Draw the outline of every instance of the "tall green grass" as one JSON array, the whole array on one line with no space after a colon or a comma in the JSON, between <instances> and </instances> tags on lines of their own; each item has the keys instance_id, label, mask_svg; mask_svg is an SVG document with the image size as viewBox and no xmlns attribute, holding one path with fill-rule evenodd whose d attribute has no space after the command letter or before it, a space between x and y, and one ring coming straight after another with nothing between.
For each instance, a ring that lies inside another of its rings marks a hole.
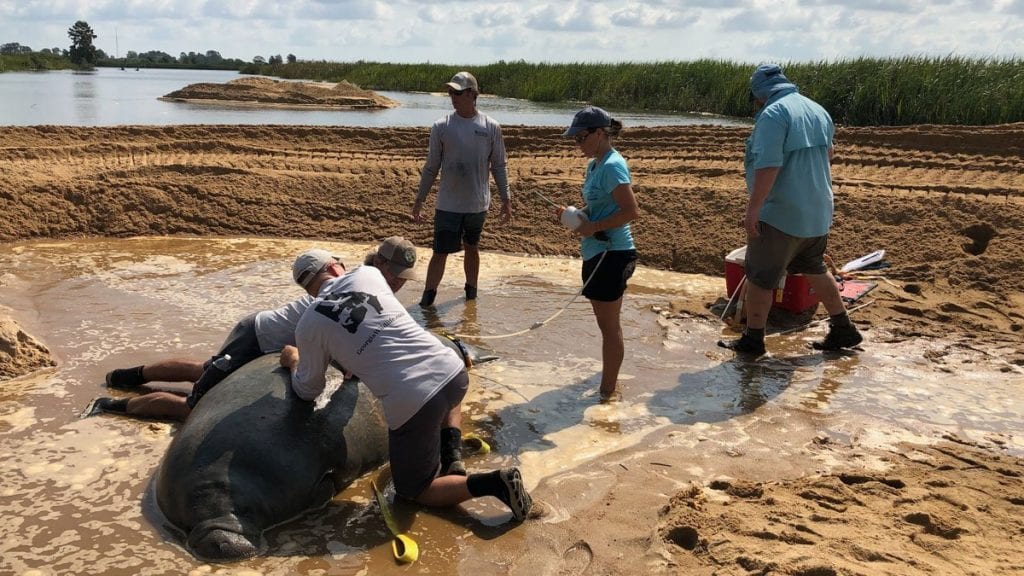
<instances>
[{"instance_id":1,"label":"tall green grass","mask_svg":"<svg viewBox=\"0 0 1024 576\"><path fill-rule=\"evenodd\" d=\"M477 77L483 92L541 102L580 101L617 109L708 113L732 116L750 116L753 111L747 100L747 82L755 64L706 59L697 61L605 64L581 63L556 64L515 61L476 66L433 64L398 64L367 62L308 62L244 67L242 73L256 73L294 79L307 79L336 82L344 79L371 90L438 91L454 72L467 68ZM801 92L822 104L838 123L849 125L905 125L925 123L983 125L1024 121L1024 58L913 57L895 58L860 58L834 61L782 63L786 75L801 88Z\"/></svg>"},{"instance_id":2,"label":"tall green grass","mask_svg":"<svg viewBox=\"0 0 1024 576\"><path fill-rule=\"evenodd\" d=\"M73 68L69 59L59 56L37 52L32 53L11 55L0 55L0 72L25 71L52 70Z\"/></svg>"}]
</instances>

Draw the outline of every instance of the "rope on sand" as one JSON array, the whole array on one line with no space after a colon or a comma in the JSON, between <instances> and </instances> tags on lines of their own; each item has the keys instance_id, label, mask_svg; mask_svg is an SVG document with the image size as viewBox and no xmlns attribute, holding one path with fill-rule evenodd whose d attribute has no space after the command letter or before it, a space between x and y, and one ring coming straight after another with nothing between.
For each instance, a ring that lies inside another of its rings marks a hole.
<instances>
[{"instance_id":1,"label":"rope on sand","mask_svg":"<svg viewBox=\"0 0 1024 576\"><path fill-rule=\"evenodd\" d=\"M803 330L820 324L830 319L826 317L792 328L775 333L767 334L766 337L770 337L784 335ZM859 305L846 310L847 314L851 314L876 302L877 300L873 299Z\"/></svg>"},{"instance_id":2,"label":"rope on sand","mask_svg":"<svg viewBox=\"0 0 1024 576\"><path fill-rule=\"evenodd\" d=\"M589 277L577 293L560 309L543 321L537 322L525 329L510 333L498 335L479 335L455 333L453 336L464 339L489 340L494 340L508 338L524 334L541 327L552 321L560 315L571 305L576 301L596 274L608 252L606 249L602 254L597 264Z\"/></svg>"}]
</instances>

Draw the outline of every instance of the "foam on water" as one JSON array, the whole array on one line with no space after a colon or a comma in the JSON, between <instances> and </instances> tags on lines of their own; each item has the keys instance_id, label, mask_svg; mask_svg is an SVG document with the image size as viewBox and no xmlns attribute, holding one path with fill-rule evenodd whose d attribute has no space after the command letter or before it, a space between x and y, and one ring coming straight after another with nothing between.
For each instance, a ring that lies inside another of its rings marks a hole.
<instances>
[{"instance_id":1,"label":"foam on water","mask_svg":"<svg viewBox=\"0 0 1024 576\"><path fill-rule=\"evenodd\" d=\"M620 380L621 400L599 404L600 338L589 303L581 297L568 304L579 289L579 260L483 255L480 299L468 305L462 298L461 258L453 256L434 311L415 306L422 285L412 283L398 295L416 317L432 327L468 334L466 342L502 359L474 367L464 410L464 430L477 432L492 445L492 453L465 457L471 471L518 465L528 486L553 494L542 523L562 523L615 489L615 468L644 467L680 488L692 479L713 479L746 462L801 456L810 471L840 466L833 453L808 450L807 443L820 436L864 449L892 447L907 441L930 443L950 434L976 442L996 437L1009 453L1024 454L1024 418L1019 391L1024 378L978 364L950 375L921 357L921 343L885 344L870 341L859 354L826 358L807 349L808 341L822 337L824 326L771 340L772 356L755 363L739 361L713 344L723 333L718 323L670 318L665 304L675 297L720 293L723 280L639 268L631 283L622 314L627 353ZM346 243L247 239L138 238L0 245L0 299L16 311L16 320L53 350L60 365L0 386L0 544L0 573L360 574L394 570L387 535L369 495L369 479L361 479L324 508L267 533L270 555L226 567L197 563L162 524L147 491L175 427L107 416L79 419L80 412L94 395L122 395L101 386L105 371L172 356L204 358L213 353L236 320L252 311L277 306L302 294L290 279L292 256L316 244L340 253L351 263L359 262L370 246ZM500 529L510 514L492 499L479 499L450 514L396 509L426 553L416 569L447 574L456 563L474 564L461 553L479 539L474 530ZM665 449L693 456L673 469L652 461L652 454ZM566 307L556 320L514 338L493 338L529 327ZM865 455L858 465L883 466Z\"/></svg>"}]
</instances>

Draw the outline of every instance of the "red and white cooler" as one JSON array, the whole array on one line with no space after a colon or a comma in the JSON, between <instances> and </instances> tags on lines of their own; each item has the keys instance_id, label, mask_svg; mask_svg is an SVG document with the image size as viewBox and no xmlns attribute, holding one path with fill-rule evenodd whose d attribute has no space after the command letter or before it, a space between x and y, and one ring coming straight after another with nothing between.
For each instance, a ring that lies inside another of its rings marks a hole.
<instances>
[{"instance_id":1,"label":"red and white cooler","mask_svg":"<svg viewBox=\"0 0 1024 576\"><path fill-rule=\"evenodd\" d=\"M803 275L786 274L773 294L773 306L795 313L803 312L819 303L819 298ZM731 298L745 276L744 268L746 251L747 246L743 246L730 252L725 258L725 270L727 293L727 297Z\"/></svg>"}]
</instances>

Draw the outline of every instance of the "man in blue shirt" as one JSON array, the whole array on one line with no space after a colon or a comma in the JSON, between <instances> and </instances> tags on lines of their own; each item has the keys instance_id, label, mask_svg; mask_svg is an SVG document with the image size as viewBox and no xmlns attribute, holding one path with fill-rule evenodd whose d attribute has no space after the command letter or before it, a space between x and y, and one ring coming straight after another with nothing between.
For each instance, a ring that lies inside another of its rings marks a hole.
<instances>
[{"instance_id":1,"label":"man in blue shirt","mask_svg":"<svg viewBox=\"0 0 1024 576\"><path fill-rule=\"evenodd\" d=\"M754 129L746 144L745 169L749 198L744 224L748 237L745 267L747 290L747 325L740 339L717 342L720 346L748 355L759 356L765 353L764 334L773 291L786 273L803 274L819 296L830 316L830 329L824 340L811 344L818 350L833 350L854 347L863 339L849 318L838 290L823 260L833 213L830 163L833 152L834 125L828 113L817 103L799 93L798 88L787 79L777 64L763 64L755 70L750 80L750 99L760 108L755 117Z\"/></svg>"}]
</instances>

